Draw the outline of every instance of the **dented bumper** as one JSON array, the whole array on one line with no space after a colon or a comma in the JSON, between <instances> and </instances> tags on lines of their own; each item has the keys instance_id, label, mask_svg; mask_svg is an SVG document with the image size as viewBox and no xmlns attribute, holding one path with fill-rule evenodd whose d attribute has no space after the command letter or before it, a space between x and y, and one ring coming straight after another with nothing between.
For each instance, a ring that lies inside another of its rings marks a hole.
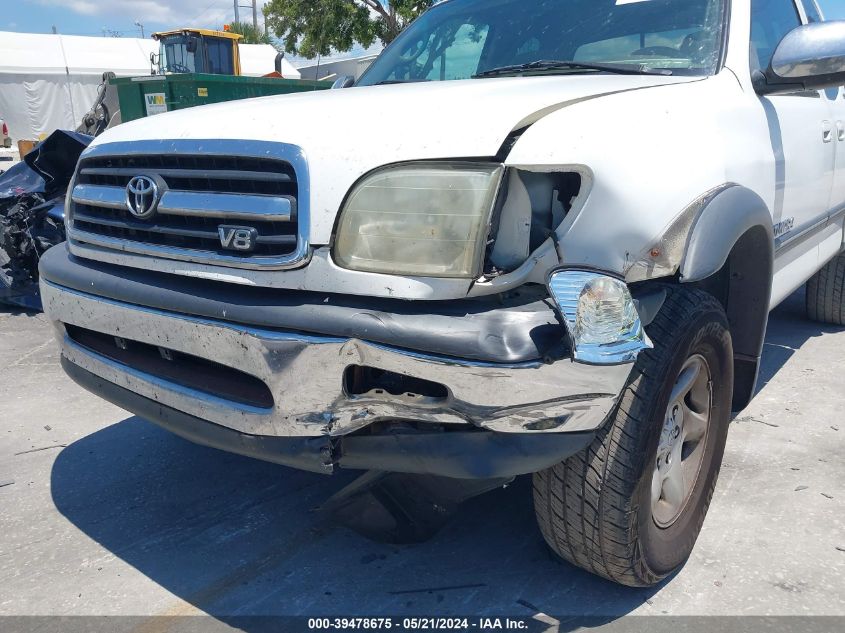
<instances>
[{"instance_id":1,"label":"dented bumper","mask_svg":"<svg viewBox=\"0 0 845 633\"><path fill-rule=\"evenodd\" d=\"M580 449L604 422L626 384L632 365L594 366L576 363L567 358L551 362L538 360L507 364L432 355L352 337L319 335L237 323L136 305L59 285L45 273L40 284L45 312L55 325L65 369L82 385L130 410L179 433L177 419L195 429L185 436L239 453L238 447L276 438L317 448L318 469L340 464L342 454L348 467L366 468L372 459L362 456L361 442L369 442L366 454L383 454L372 466L415 473L401 462L416 459L417 469L443 474L444 466L423 466L422 454L453 455L452 466L460 461L460 448L500 452L499 462L510 463L504 453L527 458L516 470L546 467L550 450L555 462ZM215 441L203 441L196 433L196 424L205 424ZM481 472L500 475L492 465L479 468ZM480 438L500 438L490 445Z\"/></svg>"},{"instance_id":2,"label":"dented bumper","mask_svg":"<svg viewBox=\"0 0 845 633\"><path fill-rule=\"evenodd\" d=\"M178 411L98 377L63 358L62 365L69 376L86 389L127 410L195 443L258 459L320 474L331 474L338 469L367 470L441 476L457 479L504 479L545 469L586 447L595 436L592 432L548 434L507 434L476 430L472 431L360 434L344 436L294 437L259 436L242 433Z\"/></svg>"}]
</instances>

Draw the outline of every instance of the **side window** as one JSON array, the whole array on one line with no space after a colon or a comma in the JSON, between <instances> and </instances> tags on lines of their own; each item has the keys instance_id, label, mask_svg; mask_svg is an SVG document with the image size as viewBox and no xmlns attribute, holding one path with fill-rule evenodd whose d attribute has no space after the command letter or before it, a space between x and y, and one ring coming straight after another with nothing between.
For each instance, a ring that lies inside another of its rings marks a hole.
<instances>
[{"instance_id":1,"label":"side window","mask_svg":"<svg viewBox=\"0 0 845 633\"><path fill-rule=\"evenodd\" d=\"M820 11L818 6L814 0L802 0L809 23L813 23L822 22L823 18Z\"/></svg>"},{"instance_id":2,"label":"side window","mask_svg":"<svg viewBox=\"0 0 845 633\"><path fill-rule=\"evenodd\" d=\"M752 0L751 7L751 58L752 70L763 69L767 68L777 46L786 34L802 24L794 0Z\"/></svg>"},{"instance_id":3,"label":"side window","mask_svg":"<svg viewBox=\"0 0 845 633\"><path fill-rule=\"evenodd\" d=\"M206 40L207 44L208 66L207 73L216 74L230 75L234 74L233 61L233 46L231 40Z\"/></svg>"}]
</instances>

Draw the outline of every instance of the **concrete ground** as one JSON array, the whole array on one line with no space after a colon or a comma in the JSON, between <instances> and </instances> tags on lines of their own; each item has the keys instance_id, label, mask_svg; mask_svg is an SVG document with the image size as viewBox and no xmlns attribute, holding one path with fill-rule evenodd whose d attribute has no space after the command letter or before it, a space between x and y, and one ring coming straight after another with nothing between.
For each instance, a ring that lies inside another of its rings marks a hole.
<instances>
[{"instance_id":1,"label":"concrete ground","mask_svg":"<svg viewBox=\"0 0 845 633\"><path fill-rule=\"evenodd\" d=\"M468 503L445 530L424 545L392 546L372 543L345 529L321 523L314 509L353 477L325 478L247 459L190 444L82 391L61 373L49 324L42 315L0 311L0 615L183 614L205 613L217 616L284 614L530 615L539 611L557 615L692 614L743 615L845 615L845 331L804 321L802 296L795 295L772 315L759 396L733 423L724 464L711 510L691 559L677 575L653 590L621 588L551 559L534 524L528 478Z\"/></svg>"}]
</instances>

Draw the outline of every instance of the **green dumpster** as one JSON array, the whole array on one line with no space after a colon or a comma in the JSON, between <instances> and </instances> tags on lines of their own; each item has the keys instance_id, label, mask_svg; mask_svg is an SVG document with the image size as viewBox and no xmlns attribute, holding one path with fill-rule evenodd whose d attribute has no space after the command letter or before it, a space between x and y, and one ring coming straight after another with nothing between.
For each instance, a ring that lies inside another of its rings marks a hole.
<instances>
[{"instance_id":1,"label":"green dumpster","mask_svg":"<svg viewBox=\"0 0 845 633\"><path fill-rule=\"evenodd\" d=\"M121 121L125 122L164 112L208 104L265 96L329 89L332 83L323 81L217 75L213 74L173 74L113 79L109 82L116 87L121 111Z\"/></svg>"}]
</instances>

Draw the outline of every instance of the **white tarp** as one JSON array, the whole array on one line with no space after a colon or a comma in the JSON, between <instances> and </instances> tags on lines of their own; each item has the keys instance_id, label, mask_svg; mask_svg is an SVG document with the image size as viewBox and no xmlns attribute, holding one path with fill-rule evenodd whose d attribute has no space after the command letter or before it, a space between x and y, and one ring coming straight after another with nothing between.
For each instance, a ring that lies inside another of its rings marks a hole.
<instances>
[{"instance_id":1,"label":"white tarp","mask_svg":"<svg viewBox=\"0 0 845 633\"><path fill-rule=\"evenodd\" d=\"M262 76L271 73L275 70L275 59L278 52L273 46L265 44L263 45L240 45L239 47L241 58L241 67L242 75L249 76ZM286 59L282 59L282 77L288 79L300 79L300 72Z\"/></svg>"},{"instance_id":2,"label":"white tarp","mask_svg":"<svg viewBox=\"0 0 845 633\"><path fill-rule=\"evenodd\" d=\"M75 129L94 102L103 72L112 71L119 77L150 74L150 53L157 51L158 43L150 39L91 37L0 32L0 117L6 120L12 140L37 140L58 129ZM262 75L273 72L276 50L270 45L241 45L242 71L244 75ZM283 77L298 78L300 74L284 59Z\"/></svg>"}]
</instances>

